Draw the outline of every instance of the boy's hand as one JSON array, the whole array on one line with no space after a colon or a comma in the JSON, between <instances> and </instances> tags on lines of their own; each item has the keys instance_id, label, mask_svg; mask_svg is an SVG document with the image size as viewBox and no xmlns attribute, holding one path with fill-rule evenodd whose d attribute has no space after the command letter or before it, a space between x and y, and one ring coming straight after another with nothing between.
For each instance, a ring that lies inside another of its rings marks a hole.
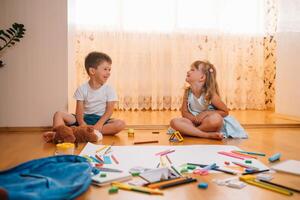
<instances>
[{"instance_id":1,"label":"boy's hand","mask_svg":"<svg viewBox=\"0 0 300 200\"><path fill-rule=\"evenodd\" d=\"M95 124L93 128L96 130L98 130L100 133L102 131L103 125L99 124Z\"/></svg>"},{"instance_id":2,"label":"boy's hand","mask_svg":"<svg viewBox=\"0 0 300 200\"><path fill-rule=\"evenodd\" d=\"M87 126L87 125L84 121L82 122L77 123L80 125L78 126Z\"/></svg>"}]
</instances>

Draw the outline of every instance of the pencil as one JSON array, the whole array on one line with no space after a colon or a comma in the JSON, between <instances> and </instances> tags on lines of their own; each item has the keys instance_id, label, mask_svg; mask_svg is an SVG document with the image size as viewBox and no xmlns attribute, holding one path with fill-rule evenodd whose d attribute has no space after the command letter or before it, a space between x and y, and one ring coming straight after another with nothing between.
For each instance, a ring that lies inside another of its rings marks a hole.
<instances>
[{"instance_id":1,"label":"pencil","mask_svg":"<svg viewBox=\"0 0 300 200\"><path fill-rule=\"evenodd\" d=\"M260 170L256 167L242 163L236 162L232 162L233 164L246 168L254 169L254 170L258 171Z\"/></svg>"},{"instance_id":2,"label":"pencil","mask_svg":"<svg viewBox=\"0 0 300 200\"><path fill-rule=\"evenodd\" d=\"M140 144L153 143L157 143L160 141L156 140L150 140L148 141L137 141L133 143L136 144Z\"/></svg>"},{"instance_id":3,"label":"pencil","mask_svg":"<svg viewBox=\"0 0 300 200\"><path fill-rule=\"evenodd\" d=\"M291 191L300 193L300 190L292 188L278 184L268 181L264 180L259 180L262 182L264 182L272 185L286 189Z\"/></svg>"},{"instance_id":4,"label":"pencil","mask_svg":"<svg viewBox=\"0 0 300 200\"><path fill-rule=\"evenodd\" d=\"M242 157L236 154L228 152L220 151L222 152L218 152L218 154L224 155L235 158L239 159L244 160L244 157Z\"/></svg>"},{"instance_id":5,"label":"pencil","mask_svg":"<svg viewBox=\"0 0 300 200\"><path fill-rule=\"evenodd\" d=\"M230 151L233 153L246 158L252 158L257 159L257 157L252 155L243 153L236 151Z\"/></svg>"},{"instance_id":6,"label":"pencil","mask_svg":"<svg viewBox=\"0 0 300 200\"><path fill-rule=\"evenodd\" d=\"M150 194L158 194L162 195L163 193L162 191L155 189L151 189L146 187L138 186L133 186L126 184L118 182L114 182L113 181L112 186L115 186L121 189L134 191L139 192Z\"/></svg>"},{"instance_id":7,"label":"pencil","mask_svg":"<svg viewBox=\"0 0 300 200\"><path fill-rule=\"evenodd\" d=\"M115 156L113 155L111 155L111 157L117 165L118 163L119 165L119 163Z\"/></svg>"},{"instance_id":8,"label":"pencil","mask_svg":"<svg viewBox=\"0 0 300 200\"><path fill-rule=\"evenodd\" d=\"M178 174L176 175L182 176L176 169L174 166L171 166L171 168Z\"/></svg>"},{"instance_id":9,"label":"pencil","mask_svg":"<svg viewBox=\"0 0 300 200\"><path fill-rule=\"evenodd\" d=\"M194 182L198 181L196 180L198 179L189 178L179 181L163 185L159 187L159 189L163 189L175 186L189 183Z\"/></svg>"},{"instance_id":10,"label":"pencil","mask_svg":"<svg viewBox=\"0 0 300 200\"><path fill-rule=\"evenodd\" d=\"M170 164L172 164L172 162L168 156L167 154L166 157Z\"/></svg>"},{"instance_id":11,"label":"pencil","mask_svg":"<svg viewBox=\"0 0 300 200\"><path fill-rule=\"evenodd\" d=\"M99 152L108 147L108 145L106 145L102 147L95 151L98 152Z\"/></svg>"},{"instance_id":12,"label":"pencil","mask_svg":"<svg viewBox=\"0 0 300 200\"><path fill-rule=\"evenodd\" d=\"M265 156L265 154L263 153L252 152L244 151L236 151L238 152L252 155Z\"/></svg>"},{"instance_id":13,"label":"pencil","mask_svg":"<svg viewBox=\"0 0 300 200\"><path fill-rule=\"evenodd\" d=\"M254 174L259 173L266 172L270 170L268 169L264 170L260 170L258 171L248 172L242 173L242 175Z\"/></svg>"},{"instance_id":14,"label":"pencil","mask_svg":"<svg viewBox=\"0 0 300 200\"><path fill-rule=\"evenodd\" d=\"M156 183L151 183L148 185L146 186L149 188L156 189L154 188L159 188L160 186L176 182L181 181L187 179L184 177L178 177L180 178L171 179L162 181L154 182Z\"/></svg>"}]
</instances>

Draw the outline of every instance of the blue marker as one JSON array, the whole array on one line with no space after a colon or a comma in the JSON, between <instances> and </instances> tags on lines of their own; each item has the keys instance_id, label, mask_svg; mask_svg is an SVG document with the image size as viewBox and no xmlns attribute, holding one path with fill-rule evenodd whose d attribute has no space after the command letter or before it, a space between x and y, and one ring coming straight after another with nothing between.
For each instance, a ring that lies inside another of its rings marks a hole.
<instances>
[{"instance_id":1,"label":"blue marker","mask_svg":"<svg viewBox=\"0 0 300 200\"><path fill-rule=\"evenodd\" d=\"M267 159L271 162L274 162L280 159L281 155L280 153L277 153L275 154L268 158L270 159Z\"/></svg>"}]
</instances>

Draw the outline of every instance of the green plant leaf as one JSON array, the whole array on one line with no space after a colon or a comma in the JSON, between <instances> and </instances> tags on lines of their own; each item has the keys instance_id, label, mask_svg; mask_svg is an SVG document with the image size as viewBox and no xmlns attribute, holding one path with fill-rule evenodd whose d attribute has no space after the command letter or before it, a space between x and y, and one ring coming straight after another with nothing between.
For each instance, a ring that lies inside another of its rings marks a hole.
<instances>
[{"instance_id":1,"label":"green plant leaf","mask_svg":"<svg viewBox=\"0 0 300 200\"><path fill-rule=\"evenodd\" d=\"M21 41L17 38L13 38L13 41L19 42Z\"/></svg>"},{"instance_id":2,"label":"green plant leaf","mask_svg":"<svg viewBox=\"0 0 300 200\"><path fill-rule=\"evenodd\" d=\"M11 38L7 33L3 32L3 35L7 37L8 39L12 39Z\"/></svg>"},{"instance_id":3,"label":"green plant leaf","mask_svg":"<svg viewBox=\"0 0 300 200\"><path fill-rule=\"evenodd\" d=\"M16 33L16 31L12 28L10 28L8 29L14 33Z\"/></svg>"},{"instance_id":4,"label":"green plant leaf","mask_svg":"<svg viewBox=\"0 0 300 200\"><path fill-rule=\"evenodd\" d=\"M5 38L0 36L0 39L4 41L6 44L7 42Z\"/></svg>"},{"instance_id":5,"label":"green plant leaf","mask_svg":"<svg viewBox=\"0 0 300 200\"><path fill-rule=\"evenodd\" d=\"M9 30L5 30L12 36L14 36L14 33L8 29Z\"/></svg>"}]
</instances>

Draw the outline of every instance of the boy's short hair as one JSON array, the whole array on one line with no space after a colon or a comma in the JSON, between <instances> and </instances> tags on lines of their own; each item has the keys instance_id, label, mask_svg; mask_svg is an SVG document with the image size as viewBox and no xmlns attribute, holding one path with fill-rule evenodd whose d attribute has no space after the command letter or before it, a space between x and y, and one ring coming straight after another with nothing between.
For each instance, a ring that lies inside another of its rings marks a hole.
<instances>
[{"instance_id":1,"label":"boy's short hair","mask_svg":"<svg viewBox=\"0 0 300 200\"><path fill-rule=\"evenodd\" d=\"M88 54L85 59L85 68L88 74L89 74L89 68L92 68L97 69L98 66L105 61L109 63L110 64L112 64L112 60L111 59L107 54L100 52L92 52Z\"/></svg>"}]
</instances>

